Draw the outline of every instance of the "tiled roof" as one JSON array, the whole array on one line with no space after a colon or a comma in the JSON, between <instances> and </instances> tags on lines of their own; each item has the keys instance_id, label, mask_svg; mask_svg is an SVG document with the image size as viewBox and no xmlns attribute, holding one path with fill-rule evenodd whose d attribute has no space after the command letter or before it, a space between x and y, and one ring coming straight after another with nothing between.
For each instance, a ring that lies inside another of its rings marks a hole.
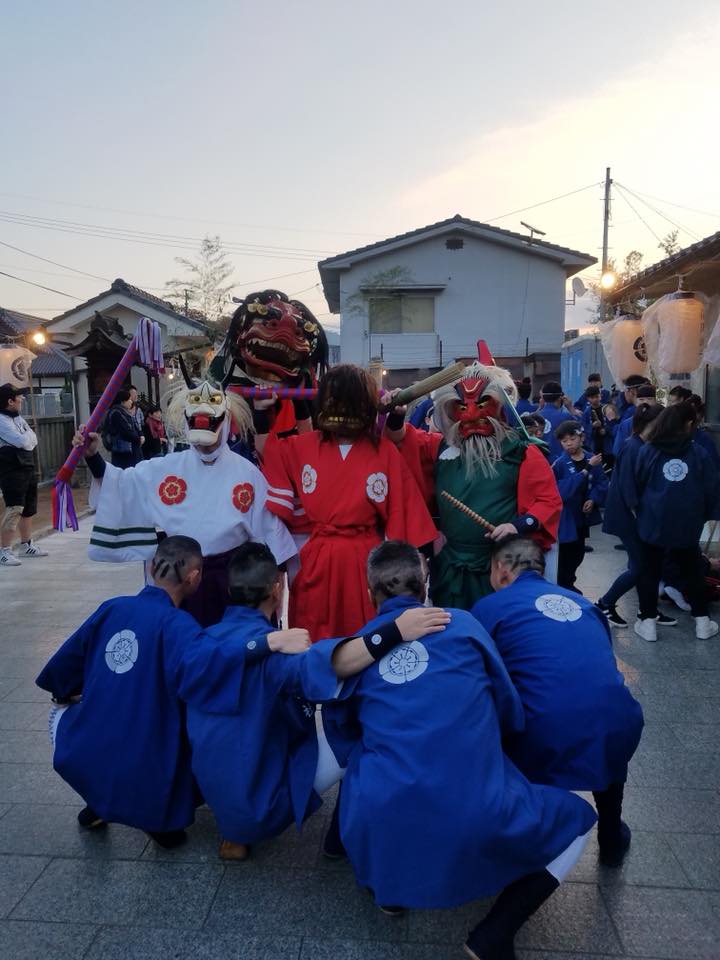
<instances>
[{"instance_id":1,"label":"tiled roof","mask_svg":"<svg viewBox=\"0 0 720 960\"><path fill-rule=\"evenodd\" d=\"M34 377L45 376L63 376L71 372L71 362L68 356L58 347L50 343L40 346L30 342L28 346L37 357L32 364L32 373ZM45 325L47 321L43 319L17 311L0 308L0 339L21 337L29 332Z\"/></svg>"},{"instance_id":2,"label":"tiled roof","mask_svg":"<svg viewBox=\"0 0 720 960\"><path fill-rule=\"evenodd\" d=\"M113 281L109 290L104 291L88 300L53 318L53 322L63 319L73 314L79 309L84 308L104 298L113 292L122 294L138 302L162 311L204 333L208 332L208 326L196 317L186 315L177 311L171 303L126 282L121 277Z\"/></svg>"},{"instance_id":3,"label":"tiled roof","mask_svg":"<svg viewBox=\"0 0 720 960\"><path fill-rule=\"evenodd\" d=\"M675 277L683 274L686 269L701 261L710 260L718 260L718 270L720 267L720 230L645 268L631 277L620 287L607 295L607 301L611 303L618 302L650 286L666 277Z\"/></svg>"},{"instance_id":4,"label":"tiled roof","mask_svg":"<svg viewBox=\"0 0 720 960\"><path fill-rule=\"evenodd\" d=\"M319 262L318 267L322 268L332 266L334 262L361 254L373 252L387 245L419 237L426 233L445 227L456 226L480 229L505 237L528 243L530 237L525 234L520 234L464 217L460 213L452 217L399 235L336 255ZM584 253L544 241L534 237L531 242L533 247L557 252L567 256L585 258L591 263L597 262L595 258Z\"/></svg>"}]
</instances>

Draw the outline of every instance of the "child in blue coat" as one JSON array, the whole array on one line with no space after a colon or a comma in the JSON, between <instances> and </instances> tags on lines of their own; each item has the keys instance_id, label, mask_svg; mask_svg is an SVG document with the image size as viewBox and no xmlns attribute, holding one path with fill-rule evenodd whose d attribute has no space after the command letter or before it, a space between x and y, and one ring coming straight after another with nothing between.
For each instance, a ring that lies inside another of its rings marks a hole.
<instances>
[{"instance_id":1,"label":"child in blue coat","mask_svg":"<svg viewBox=\"0 0 720 960\"><path fill-rule=\"evenodd\" d=\"M718 625L709 619L703 581L702 563L698 544L704 524L709 520L720 519L720 476L705 450L691 439L697 418L696 409L687 400L664 409L649 428L646 445L637 453L634 472L625 495L628 506L636 515L641 561L638 583L640 617L633 629L647 641L657 640L656 625L658 588L666 551L670 560L675 562L686 578L686 592L695 621L697 639L707 639L718 633Z\"/></svg>"},{"instance_id":2,"label":"child in blue coat","mask_svg":"<svg viewBox=\"0 0 720 960\"><path fill-rule=\"evenodd\" d=\"M569 397L564 394L561 383L553 381L547 381L541 389L541 400L537 412L541 414L545 420L544 434L543 439L547 442L550 452L549 460L551 464L562 454L562 447L556 435L556 431L560 424L566 421L574 422L577 427L581 418L576 412Z\"/></svg>"},{"instance_id":3,"label":"child in blue coat","mask_svg":"<svg viewBox=\"0 0 720 960\"><path fill-rule=\"evenodd\" d=\"M558 536L559 550L557 584L580 593L575 586L576 573L585 555L585 541L590 527L601 522L600 507L604 505L608 487L607 478L602 468L602 454L594 454L583 448L583 427L575 421L565 421L556 430L555 435L563 451L552 467L563 503Z\"/></svg>"}]
</instances>

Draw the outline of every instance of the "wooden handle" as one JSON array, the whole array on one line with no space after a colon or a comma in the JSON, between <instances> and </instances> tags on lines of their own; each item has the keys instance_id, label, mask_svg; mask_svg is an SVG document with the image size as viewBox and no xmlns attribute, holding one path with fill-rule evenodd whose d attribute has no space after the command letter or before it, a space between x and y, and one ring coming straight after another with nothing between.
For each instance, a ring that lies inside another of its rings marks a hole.
<instances>
[{"instance_id":1,"label":"wooden handle","mask_svg":"<svg viewBox=\"0 0 720 960\"><path fill-rule=\"evenodd\" d=\"M393 401L394 406L406 405L412 401L454 381L461 377L465 369L465 364L458 362L401 390L395 397Z\"/></svg>"},{"instance_id":2,"label":"wooden handle","mask_svg":"<svg viewBox=\"0 0 720 960\"><path fill-rule=\"evenodd\" d=\"M440 494L455 507L491 533L495 531L495 526L459 500L443 489Z\"/></svg>"}]
</instances>

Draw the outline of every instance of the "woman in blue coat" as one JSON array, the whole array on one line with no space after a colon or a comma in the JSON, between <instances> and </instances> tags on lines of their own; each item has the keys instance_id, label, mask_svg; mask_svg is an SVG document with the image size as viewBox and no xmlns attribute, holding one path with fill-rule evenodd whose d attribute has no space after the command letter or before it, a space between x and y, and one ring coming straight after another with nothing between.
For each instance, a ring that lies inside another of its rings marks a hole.
<instances>
[{"instance_id":1,"label":"woman in blue coat","mask_svg":"<svg viewBox=\"0 0 720 960\"><path fill-rule=\"evenodd\" d=\"M707 453L692 438L697 416L695 408L687 401L665 408L648 430L647 443L638 453L626 498L628 507L636 514L641 560L638 582L640 617L635 626L636 633L648 641L656 641L657 598L665 551L686 575L686 592L695 621L697 639L707 639L718 633L718 625L709 619L698 543L706 521L720 518L720 478Z\"/></svg>"}]
</instances>

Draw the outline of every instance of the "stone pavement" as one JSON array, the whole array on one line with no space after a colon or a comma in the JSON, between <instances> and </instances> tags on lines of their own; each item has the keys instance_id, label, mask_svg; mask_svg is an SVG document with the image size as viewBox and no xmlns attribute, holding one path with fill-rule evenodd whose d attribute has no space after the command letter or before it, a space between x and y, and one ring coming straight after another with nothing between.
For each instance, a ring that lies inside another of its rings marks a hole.
<instances>
[{"instance_id":1,"label":"stone pavement","mask_svg":"<svg viewBox=\"0 0 720 960\"><path fill-rule=\"evenodd\" d=\"M201 809L186 847L164 853L138 831L113 825L101 833L81 832L76 822L80 799L52 772L47 734L47 695L34 686L33 678L62 640L107 596L140 589L140 565L108 566L86 560L87 520L79 534L54 535L42 541L51 556L1 572L0 598L0 959L7 960L260 960L447 960L462 957L461 946L468 928L487 908L483 903L452 911L417 911L398 919L384 917L355 885L349 865L324 862L319 850L327 815L316 814L300 836L293 831L258 848L246 864L224 865L215 857L219 838L209 811ZM720 959L720 641L696 642L685 614L679 626L663 629L658 644L646 644L629 631L616 631L616 651L625 674L644 707L647 725L626 790L626 817L634 831L631 852L620 872L598 867L594 837L572 876L518 937L520 960L589 960L624 957L684 960ZM580 582L588 596L597 597L624 559L608 538L594 534L596 552L586 558ZM620 606L629 620L636 613L633 599Z\"/></svg>"}]
</instances>

